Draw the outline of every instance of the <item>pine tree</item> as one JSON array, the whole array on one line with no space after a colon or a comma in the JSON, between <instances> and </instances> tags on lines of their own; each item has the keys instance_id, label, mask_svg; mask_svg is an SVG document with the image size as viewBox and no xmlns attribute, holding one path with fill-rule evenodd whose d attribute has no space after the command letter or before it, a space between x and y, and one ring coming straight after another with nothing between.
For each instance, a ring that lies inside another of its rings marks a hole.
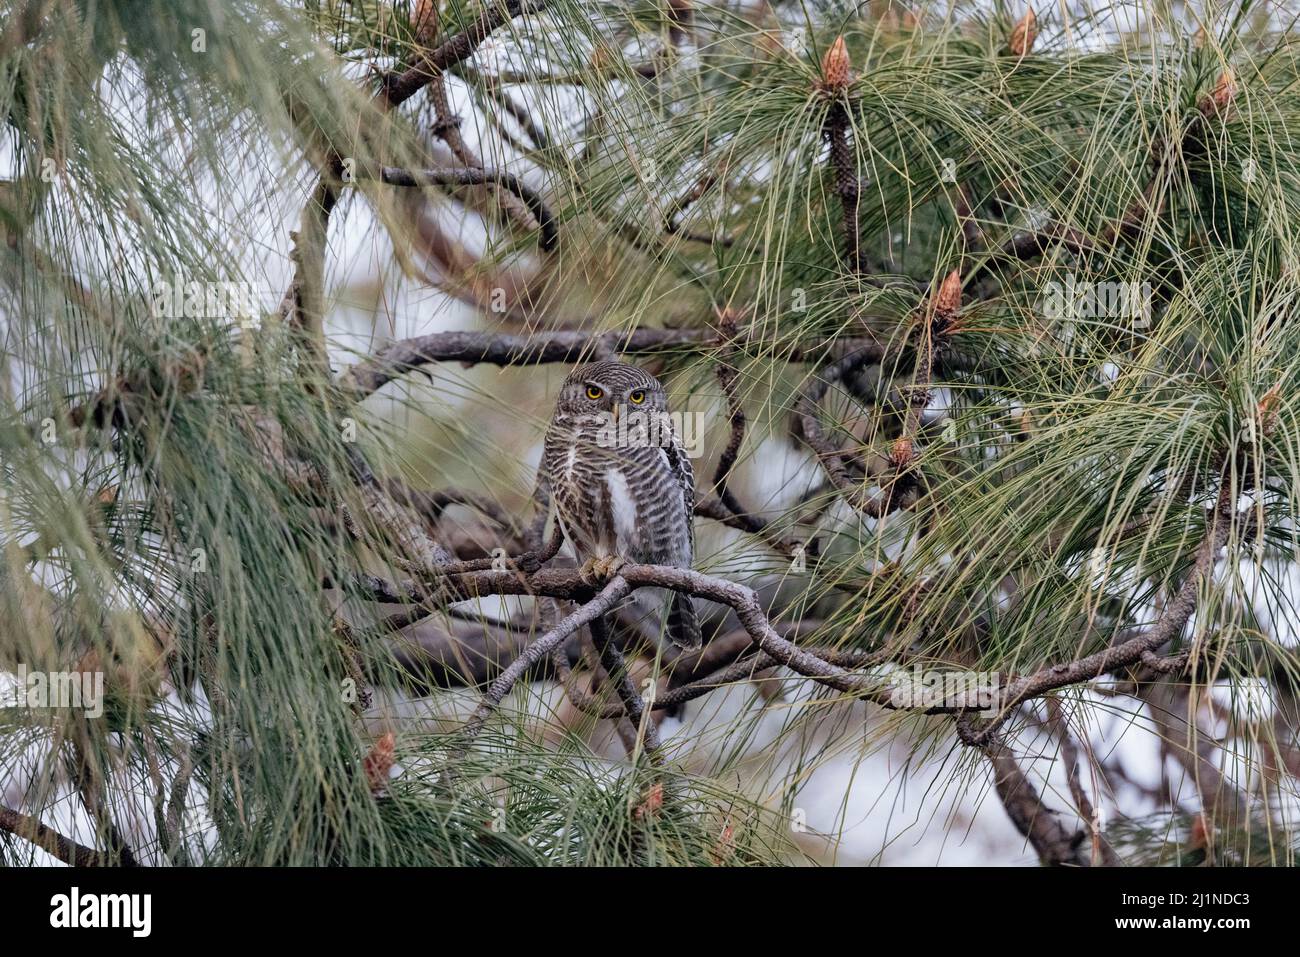
<instances>
[{"instance_id":1,"label":"pine tree","mask_svg":"<svg viewBox=\"0 0 1300 957\"><path fill-rule=\"evenodd\" d=\"M949 754L957 789L994 794L1041 863L1291 863L1297 774L1294 581L1297 421L1300 183L1296 44L1286 25L1244 3L1227 19L1159 2L1130 30L1108 10L1062 20L1061 9L962 5L953 17L894 4L628 5L586 0L71 0L15 0L0 19L0 298L5 376L0 408L0 675L19 676L0 716L0 860L212 864L759 864L806 854L800 780L845 748L844 720L859 722L849 748ZM632 566L593 586L554 536L531 463L560 378L577 361L617 354L653 369L698 438L696 570ZM650 585L694 593L710 637L701 653L668 653L612 613L626 593ZM1119 799L1127 768L1102 746L1103 728L1132 723L1197 792L1154 793L1154 816ZM725 693L746 702L717 745L664 723Z\"/></svg>"}]
</instances>

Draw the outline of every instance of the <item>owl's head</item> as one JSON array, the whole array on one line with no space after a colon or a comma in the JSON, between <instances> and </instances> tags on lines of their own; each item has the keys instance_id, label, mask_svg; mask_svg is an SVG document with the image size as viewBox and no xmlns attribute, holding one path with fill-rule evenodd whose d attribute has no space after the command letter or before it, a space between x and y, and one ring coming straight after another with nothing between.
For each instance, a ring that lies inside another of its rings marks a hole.
<instances>
[{"instance_id":1,"label":"owl's head","mask_svg":"<svg viewBox=\"0 0 1300 957\"><path fill-rule=\"evenodd\" d=\"M636 366L615 361L600 361L578 367L566 378L557 403L557 411L580 416L603 416L609 413L617 416L634 411L667 411L667 398L662 384L651 374Z\"/></svg>"}]
</instances>

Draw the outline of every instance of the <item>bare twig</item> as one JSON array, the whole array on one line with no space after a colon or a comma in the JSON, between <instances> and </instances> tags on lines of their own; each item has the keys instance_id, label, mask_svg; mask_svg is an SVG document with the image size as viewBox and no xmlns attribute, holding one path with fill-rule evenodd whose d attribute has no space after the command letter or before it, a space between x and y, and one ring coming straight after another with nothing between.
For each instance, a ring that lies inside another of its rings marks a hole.
<instances>
[{"instance_id":1,"label":"bare twig","mask_svg":"<svg viewBox=\"0 0 1300 957\"><path fill-rule=\"evenodd\" d=\"M773 549L787 558L797 558L801 548L806 559L815 561L819 554L819 541L815 538L804 541L778 534L771 522L751 512L735 513L714 496L699 498L695 504L694 514L701 517L708 518L740 531L757 536Z\"/></svg>"},{"instance_id":2,"label":"bare twig","mask_svg":"<svg viewBox=\"0 0 1300 957\"><path fill-rule=\"evenodd\" d=\"M379 95L388 107L396 107L420 91L440 73L467 60L490 34L516 17L540 12L547 4L547 0L506 0L498 3L485 5L477 20L462 32L452 37L421 58L421 62L400 73L389 74L384 78Z\"/></svg>"},{"instance_id":3,"label":"bare twig","mask_svg":"<svg viewBox=\"0 0 1300 957\"><path fill-rule=\"evenodd\" d=\"M714 474L713 489L719 500L738 518L748 514L728 488L727 482L739 456L740 449L743 444L746 428L746 417L737 386L738 370L732 365L733 351L730 344L737 334L738 315L729 308L719 312L718 321L722 333L726 340L720 350L719 362L716 368L716 377L726 399L730 429L729 441L720 456Z\"/></svg>"},{"instance_id":4,"label":"bare twig","mask_svg":"<svg viewBox=\"0 0 1300 957\"><path fill-rule=\"evenodd\" d=\"M336 148L330 147L321 163L317 182L302 212L300 228L293 236L294 276L281 308L292 328L299 333L311 364L322 382L328 376L328 368L323 338L325 248L331 214L337 205L343 183L344 159ZM506 0L502 4L484 9L472 25L423 56L420 63L401 73L387 76L372 99L373 106L380 111L392 110L419 91L444 71L468 58L491 33L517 16L542 9L547 0Z\"/></svg>"},{"instance_id":5,"label":"bare twig","mask_svg":"<svg viewBox=\"0 0 1300 957\"><path fill-rule=\"evenodd\" d=\"M593 598L558 623L554 628L532 643L493 681L476 710L459 732L457 742L451 754L453 760L465 754L490 717L524 674L537 663L543 660L580 628L607 612L631 590L628 581L620 576L613 579Z\"/></svg>"},{"instance_id":6,"label":"bare twig","mask_svg":"<svg viewBox=\"0 0 1300 957\"><path fill-rule=\"evenodd\" d=\"M1092 855L1090 861L1091 865L1118 866L1120 860L1102 832L1099 817L1081 782L1079 752L1057 697L1047 697L1046 702L1050 726L1060 742L1062 759L1064 763L1068 786L1077 811L1089 830L1091 837Z\"/></svg>"},{"instance_id":7,"label":"bare twig","mask_svg":"<svg viewBox=\"0 0 1300 957\"><path fill-rule=\"evenodd\" d=\"M1001 741L994 741L983 749L993 769L995 789L1009 817L1034 848L1043 864L1051 866L1073 865L1086 867L1089 862L1080 850L1086 836L1083 831L1072 832L1062 824L1057 813L1047 808L1041 797L1028 779L1009 747Z\"/></svg>"},{"instance_id":8,"label":"bare twig","mask_svg":"<svg viewBox=\"0 0 1300 957\"><path fill-rule=\"evenodd\" d=\"M461 134L459 117L452 114L445 76L442 71L435 71L435 76L427 88L430 100L434 106L435 112L434 132L444 141L455 158L466 167L480 169L485 165L469 146ZM506 195L499 197L501 207L509 218L523 229L531 227L527 208L507 187L497 183L497 188L506 190Z\"/></svg>"},{"instance_id":9,"label":"bare twig","mask_svg":"<svg viewBox=\"0 0 1300 957\"><path fill-rule=\"evenodd\" d=\"M463 186L494 184L514 195L526 206L538 223L540 231L539 244L544 251L553 251L559 241L555 217L540 195L511 173L479 167L424 169L413 170L394 167L380 167L372 176L385 184L402 187ZM369 178L370 173L359 173L361 177Z\"/></svg>"},{"instance_id":10,"label":"bare twig","mask_svg":"<svg viewBox=\"0 0 1300 957\"><path fill-rule=\"evenodd\" d=\"M68 865L80 867L97 867L103 864L104 852L81 844L68 838L44 824L37 818L22 814L5 806L0 806L0 829L30 842Z\"/></svg>"},{"instance_id":11,"label":"bare twig","mask_svg":"<svg viewBox=\"0 0 1300 957\"><path fill-rule=\"evenodd\" d=\"M828 439L818 417L818 405L832 384L868 362L878 359L882 352L876 347L851 351L821 369L799 396L794 409L797 436L814 452L835 489L851 507L870 518L879 518L908 505L914 500L911 494L915 482L883 481L881 497L873 498L865 493L863 481L849 471L851 464L863 478L871 474L867 466L851 451L842 449Z\"/></svg>"},{"instance_id":12,"label":"bare twig","mask_svg":"<svg viewBox=\"0 0 1300 957\"><path fill-rule=\"evenodd\" d=\"M591 636L600 658L601 666L609 680L614 686L622 705L623 713L634 729L633 746L629 751L629 757L635 759L637 743L643 742L647 756L652 764L661 765L663 761L656 727L653 721L649 721L641 697L631 679L626 660L614 641L601 617L597 616L588 624Z\"/></svg>"},{"instance_id":13,"label":"bare twig","mask_svg":"<svg viewBox=\"0 0 1300 957\"><path fill-rule=\"evenodd\" d=\"M661 329L641 328L600 332L566 330L528 335L471 331L442 332L394 342L371 357L351 366L339 379L340 387L354 400L362 399L401 375L434 362L484 363L499 366L517 366L588 361L597 354L625 353L644 356L684 350L705 351L716 348L716 332L710 329ZM821 361L836 344L823 340L792 344L779 357L791 363ZM866 340L846 339L837 345L842 348L862 350L869 354L880 354Z\"/></svg>"}]
</instances>

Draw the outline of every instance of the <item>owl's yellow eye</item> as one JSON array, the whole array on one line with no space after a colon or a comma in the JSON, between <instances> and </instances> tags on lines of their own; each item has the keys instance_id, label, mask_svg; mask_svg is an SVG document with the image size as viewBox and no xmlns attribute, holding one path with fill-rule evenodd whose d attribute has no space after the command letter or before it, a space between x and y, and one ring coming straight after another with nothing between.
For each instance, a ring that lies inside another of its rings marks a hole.
<instances>
[{"instance_id":1,"label":"owl's yellow eye","mask_svg":"<svg viewBox=\"0 0 1300 957\"><path fill-rule=\"evenodd\" d=\"M629 401L634 404L640 404L644 402L645 398L645 392L641 390L635 390L628 395Z\"/></svg>"},{"instance_id":2,"label":"owl's yellow eye","mask_svg":"<svg viewBox=\"0 0 1300 957\"><path fill-rule=\"evenodd\" d=\"M599 400L604 396L604 392L600 387L592 385L587 388L586 393L587 397L592 400Z\"/></svg>"}]
</instances>

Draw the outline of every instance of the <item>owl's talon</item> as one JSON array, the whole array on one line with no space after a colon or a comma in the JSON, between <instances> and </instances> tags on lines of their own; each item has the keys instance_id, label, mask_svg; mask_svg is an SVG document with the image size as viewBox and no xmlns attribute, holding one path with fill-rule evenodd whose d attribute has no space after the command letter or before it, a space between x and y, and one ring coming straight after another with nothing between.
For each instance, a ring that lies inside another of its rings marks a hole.
<instances>
[{"instance_id":1,"label":"owl's talon","mask_svg":"<svg viewBox=\"0 0 1300 957\"><path fill-rule=\"evenodd\" d=\"M605 584L613 578L621 567L626 564L625 560L618 556L590 558L578 570L580 579L590 587L594 587Z\"/></svg>"}]
</instances>

